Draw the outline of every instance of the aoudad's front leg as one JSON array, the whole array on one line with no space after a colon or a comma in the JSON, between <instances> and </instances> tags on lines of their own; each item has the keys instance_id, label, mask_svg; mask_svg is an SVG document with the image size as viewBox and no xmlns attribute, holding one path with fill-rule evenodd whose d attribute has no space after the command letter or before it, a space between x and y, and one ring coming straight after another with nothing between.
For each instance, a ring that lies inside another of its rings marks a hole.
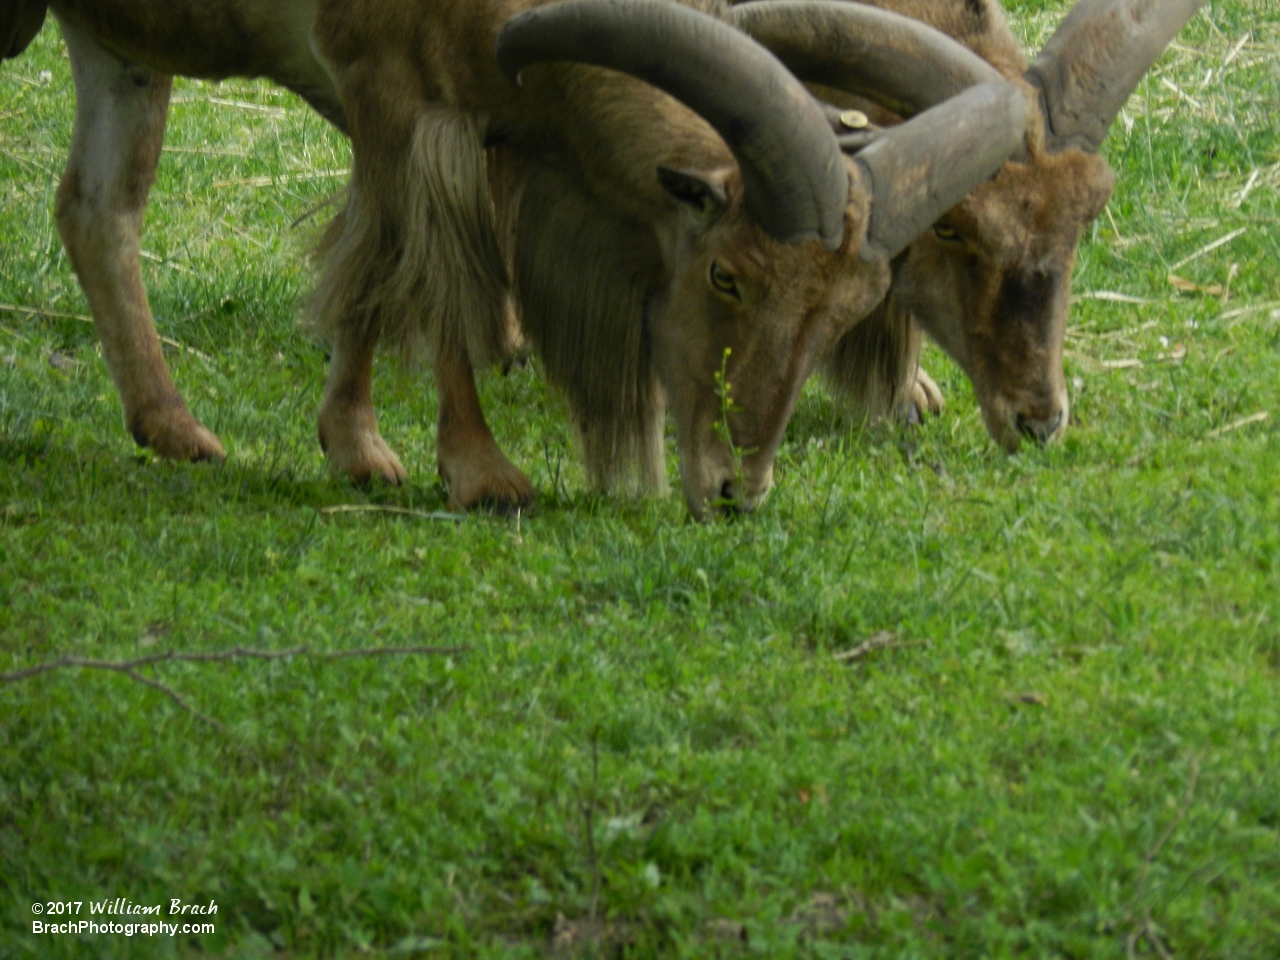
<instances>
[{"instance_id":1,"label":"aoudad's front leg","mask_svg":"<svg viewBox=\"0 0 1280 960\"><path fill-rule=\"evenodd\" d=\"M196 460L225 457L219 439L190 414L169 375L154 324L140 270L140 242L144 210L160 156L172 78L126 62L105 50L72 22L60 20L68 50L77 94L75 124L67 166L57 193L56 216L60 234L90 306L104 358L121 397L127 428L138 443L171 460Z\"/></svg>"},{"instance_id":2,"label":"aoudad's front leg","mask_svg":"<svg viewBox=\"0 0 1280 960\"><path fill-rule=\"evenodd\" d=\"M513 511L531 505L535 496L530 480L502 452L485 421L470 362L458 352L445 349L436 356L434 366L439 409L437 441L438 471L449 490L450 509L469 509L482 507L504 511Z\"/></svg>"},{"instance_id":3,"label":"aoudad's front leg","mask_svg":"<svg viewBox=\"0 0 1280 960\"><path fill-rule=\"evenodd\" d=\"M365 483L376 477L397 485L407 480L406 470L378 432L372 397L372 374L376 336L363 327L340 327L335 334L328 378L318 418L319 441L333 468L357 483Z\"/></svg>"}]
</instances>

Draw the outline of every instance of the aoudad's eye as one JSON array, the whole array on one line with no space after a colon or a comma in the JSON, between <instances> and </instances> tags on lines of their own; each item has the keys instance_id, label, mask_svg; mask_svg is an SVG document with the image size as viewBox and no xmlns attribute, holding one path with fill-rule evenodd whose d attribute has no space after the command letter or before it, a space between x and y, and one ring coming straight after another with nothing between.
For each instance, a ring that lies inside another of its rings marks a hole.
<instances>
[{"instance_id":1,"label":"aoudad's eye","mask_svg":"<svg viewBox=\"0 0 1280 960\"><path fill-rule=\"evenodd\" d=\"M735 298L739 298L736 279L717 262L712 261L709 271L709 278L712 285L716 290L730 295Z\"/></svg>"}]
</instances>

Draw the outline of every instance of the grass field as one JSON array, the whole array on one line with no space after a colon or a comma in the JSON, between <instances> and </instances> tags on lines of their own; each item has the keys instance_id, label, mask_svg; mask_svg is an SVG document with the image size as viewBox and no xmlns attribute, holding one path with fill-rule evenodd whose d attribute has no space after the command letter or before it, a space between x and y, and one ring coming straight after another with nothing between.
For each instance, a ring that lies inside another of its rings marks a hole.
<instances>
[{"instance_id":1,"label":"grass field","mask_svg":"<svg viewBox=\"0 0 1280 960\"><path fill-rule=\"evenodd\" d=\"M225 465L163 464L132 445L51 215L74 110L68 63L52 22L24 57L0 69L0 672L72 657L119 661L163 653L306 650L287 657L162 662L124 673L68 667L0 686L0 958L426 956L1218 958L1276 960L1280 939L1280 3L1227 0L1198 15L1131 100L1104 150L1118 173L1117 193L1080 250L1067 366L1076 420L1064 445L1005 457L988 441L967 382L935 349L925 359L949 398L946 413L916 430L853 427L818 384L808 386L780 453L774 492L756 517L696 526L678 496L652 503L597 497L586 490L563 410L533 366L484 376L483 395L498 439L538 487L539 508L517 519L433 520L446 498L434 475L434 401L428 380L383 363L375 389L383 433L413 474L407 488L360 491L328 475L313 433L326 356L296 328L310 227L289 225L341 185L347 145L295 99L263 83L179 83L144 240L146 281L179 389L229 450ZM34 902L116 900L218 904L215 933L197 937L33 936ZM1057 1L1015 10L1018 32L1036 47L1063 14ZM333 652L425 646L461 649L334 659Z\"/></svg>"}]
</instances>

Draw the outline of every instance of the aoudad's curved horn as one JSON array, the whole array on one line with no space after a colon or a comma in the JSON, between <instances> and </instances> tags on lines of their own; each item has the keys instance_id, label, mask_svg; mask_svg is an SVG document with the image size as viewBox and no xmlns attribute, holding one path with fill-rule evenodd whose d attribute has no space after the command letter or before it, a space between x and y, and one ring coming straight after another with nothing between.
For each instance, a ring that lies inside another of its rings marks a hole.
<instances>
[{"instance_id":1,"label":"aoudad's curved horn","mask_svg":"<svg viewBox=\"0 0 1280 960\"><path fill-rule=\"evenodd\" d=\"M949 209L991 176L1023 143L1026 121L1026 98L1014 84L1002 80L977 86L890 129L854 157L872 196L870 224L860 256L869 261L877 256L894 257Z\"/></svg>"},{"instance_id":2,"label":"aoudad's curved horn","mask_svg":"<svg viewBox=\"0 0 1280 960\"><path fill-rule=\"evenodd\" d=\"M1046 145L1052 152L1073 146L1092 153L1098 150L1113 120L1150 66L1205 0L1079 0L1027 70L1026 79L1041 90L1046 118Z\"/></svg>"},{"instance_id":3,"label":"aoudad's curved horn","mask_svg":"<svg viewBox=\"0 0 1280 960\"><path fill-rule=\"evenodd\" d=\"M504 26L497 41L497 64L514 82L523 68L536 62L561 61L590 64L628 73L670 94L704 118L720 134L734 155L742 174L747 209L769 236L792 245L817 237L829 251L840 248L844 235L844 213L849 195L849 176L838 144L824 116L802 84L768 50L724 22L669 0L564 0L517 15Z\"/></svg>"},{"instance_id":4,"label":"aoudad's curved horn","mask_svg":"<svg viewBox=\"0 0 1280 960\"><path fill-rule=\"evenodd\" d=\"M947 35L917 20L847 0L757 0L733 7L731 14L734 24L770 50L797 78L862 96L902 116L910 117L981 83L996 82L1003 79L995 68Z\"/></svg>"}]
</instances>

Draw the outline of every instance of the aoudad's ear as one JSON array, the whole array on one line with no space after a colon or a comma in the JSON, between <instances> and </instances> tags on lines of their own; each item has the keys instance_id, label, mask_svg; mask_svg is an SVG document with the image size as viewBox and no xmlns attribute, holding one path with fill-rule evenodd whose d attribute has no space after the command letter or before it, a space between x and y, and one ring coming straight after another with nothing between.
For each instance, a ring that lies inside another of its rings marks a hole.
<instances>
[{"instance_id":1,"label":"aoudad's ear","mask_svg":"<svg viewBox=\"0 0 1280 960\"><path fill-rule=\"evenodd\" d=\"M657 169L658 179L664 190L674 199L694 212L708 226L718 220L728 205L724 171L705 171L679 170L659 165Z\"/></svg>"},{"instance_id":2,"label":"aoudad's ear","mask_svg":"<svg viewBox=\"0 0 1280 960\"><path fill-rule=\"evenodd\" d=\"M704 215L720 216L728 204L728 197L724 191L724 176L718 173L704 173L697 170L677 170L667 166L658 166L658 183L676 200Z\"/></svg>"}]
</instances>

